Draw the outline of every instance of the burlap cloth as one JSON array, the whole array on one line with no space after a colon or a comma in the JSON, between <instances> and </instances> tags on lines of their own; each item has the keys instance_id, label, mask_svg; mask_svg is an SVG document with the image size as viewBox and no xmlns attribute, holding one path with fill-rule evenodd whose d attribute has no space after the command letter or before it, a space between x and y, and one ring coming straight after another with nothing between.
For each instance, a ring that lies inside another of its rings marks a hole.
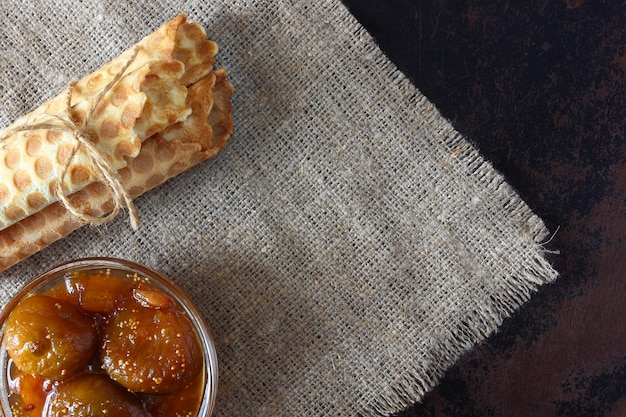
<instances>
[{"instance_id":1,"label":"burlap cloth","mask_svg":"<svg viewBox=\"0 0 626 417\"><path fill-rule=\"evenodd\" d=\"M1 302L5 302L28 278L63 260L94 255L116 256L138 261L169 275L194 297L214 332L221 369L216 416L368 416L391 414L420 399L463 352L487 336L541 285L557 276L545 259L541 244L549 232L523 201L384 56L339 0L258 0L81 2L3 0L0 14L2 127L65 88L67 82L93 71L180 12L206 26L209 37L219 43L218 65L226 67L235 86L235 132L227 149L214 160L186 172L136 200L143 224L139 231L133 233L124 214L105 226L85 228L0 275Z\"/></svg>"}]
</instances>

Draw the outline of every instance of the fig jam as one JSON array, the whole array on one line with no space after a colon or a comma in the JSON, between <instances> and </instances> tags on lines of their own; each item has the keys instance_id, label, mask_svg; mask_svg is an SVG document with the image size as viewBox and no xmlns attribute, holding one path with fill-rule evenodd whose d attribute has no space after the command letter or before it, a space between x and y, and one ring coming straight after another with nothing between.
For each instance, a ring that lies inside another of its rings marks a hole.
<instances>
[{"instance_id":1,"label":"fig jam","mask_svg":"<svg viewBox=\"0 0 626 417\"><path fill-rule=\"evenodd\" d=\"M115 268L70 269L37 290L16 301L5 320L3 330L3 346L5 350L8 402L13 416L28 416L39 417L69 415L76 416L147 416L151 417L198 416L205 401L207 381L205 343L186 307L182 306L179 298L144 274Z\"/></svg>"}]
</instances>

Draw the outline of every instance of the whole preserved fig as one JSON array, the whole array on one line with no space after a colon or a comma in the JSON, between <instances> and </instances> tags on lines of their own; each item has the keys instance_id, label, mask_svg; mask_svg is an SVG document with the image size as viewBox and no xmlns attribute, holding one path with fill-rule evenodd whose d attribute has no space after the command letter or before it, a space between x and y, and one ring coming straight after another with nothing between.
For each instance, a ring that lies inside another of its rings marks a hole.
<instances>
[{"instance_id":1,"label":"whole preserved fig","mask_svg":"<svg viewBox=\"0 0 626 417\"><path fill-rule=\"evenodd\" d=\"M140 399L103 374L84 374L63 382L58 387L51 395L44 416L49 417L65 416L80 417L147 417L148 415Z\"/></svg>"},{"instance_id":2,"label":"whole preserved fig","mask_svg":"<svg viewBox=\"0 0 626 417\"><path fill-rule=\"evenodd\" d=\"M21 300L8 317L5 330L5 340L7 351L17 367L22 371L31 375L60 380L71 376L82 370L91 360L96 350L98 342L96 324L92 318L82 313L69 302L42 295L35 295Z\"/></svg>"},{"instance_id":3,"label":"whole preserved fig","mask_svg":"<svg viewBox=\"0 0 626 417\"><path fill-rule=\"evenodd\" d=\"M173 307L175 303L170 303L161 298L149 297L145 295L154 296L153 293L139 291L137 297L115 312L106 322L103 327L101 357L102 366L111 378L131 391L154 394L170 393L184 388L195 379L202 367L203 358L197 335L192 324L184 312Z\"/></svg>"}]
</instances>

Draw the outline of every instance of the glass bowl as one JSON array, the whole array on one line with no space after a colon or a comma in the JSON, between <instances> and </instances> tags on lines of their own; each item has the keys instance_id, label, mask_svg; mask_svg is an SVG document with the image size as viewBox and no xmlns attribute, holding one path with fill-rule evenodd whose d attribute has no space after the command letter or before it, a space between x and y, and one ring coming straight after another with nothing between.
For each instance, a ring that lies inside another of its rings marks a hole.
<instances>
[{"instance_id":1,"label":"glass bowl","mask_svg":"<svg viewBox=\"0 0 626 417\"><path fill-rule=\"evenodd\" d=\"M48 294L61 286L71 289L76 289L76 277L92 274L101 274L104 278L108 276L119 277L132 282L143 282L148 284L151 288L161 290L173 300L179 310L183 311L195 329L202 352L203 366L201 374L202 384L198 409L196 415L204 417L211 415L216 400L218 376L218 365L215 347L212 336L199 311L185 292L170 280L161 274L146 267L130 261L119 259L98 257L75 260L60 264L36 277L24 286L8 303L0 316L0 408L1 416L19 417L21 415L34 415L30 413L23 413L12 409L11 393L14 389L15 381L12 375L16 369L7 351L5 333L8 317L21 300L27 297L44 293ZM144 402L159 401L164 400L153 400L160 395L145 395Z\"/></svg>"}]
</instances>

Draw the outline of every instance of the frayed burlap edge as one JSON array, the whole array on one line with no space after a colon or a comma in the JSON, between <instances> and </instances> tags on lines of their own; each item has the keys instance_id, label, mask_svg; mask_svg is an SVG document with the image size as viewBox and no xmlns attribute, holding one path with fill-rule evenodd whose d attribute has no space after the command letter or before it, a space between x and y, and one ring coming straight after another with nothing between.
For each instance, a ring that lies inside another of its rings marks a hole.
<instances>
[{"instance_id":1,"label":"frayed burlap edge","mask_svg":"<svg viewBox=\"0 0 626 417\"><path fill-rule=\"evenodd\" d=\"M421 359L428 361L431 365L428 373L422 374L408 371L376 401L368 404L363 410L356 414L360 417L380 417L396 413L414 403L421 401L424 396L436 386L449 368L466 352L488 337L509 317L520 307L530 299L540 286L553 281L559 276L545 256L549 253L555 253L545 248L550 233L544 223L508 184L503 176L470 145L465 138L454 129L450 123L443 127L442 136L446 138L442 144L459 163L465 165L478 179L479 183L493 188L506 187L507 199L506 209L511 219L526 226L534 244L530 251L534 255L527 257L525 264L520 266L518 275L502 277L506 289L492 306L479 306L463 320L461 326L451 331L452 338L445 340L435 349L431 351L430 357ZM416 108L427 108L429 113L442 117L434 105L418 91L410 81L384 54L378 47L372 46L370 52L377 67L385 71ZM359 24L346 8L342 7L337 12L341 14L340 19L354 28L354 33L359 37L370 37L369 33ZM375 45L373 40L368 44Z\"/></svg>"}]
</instances>

